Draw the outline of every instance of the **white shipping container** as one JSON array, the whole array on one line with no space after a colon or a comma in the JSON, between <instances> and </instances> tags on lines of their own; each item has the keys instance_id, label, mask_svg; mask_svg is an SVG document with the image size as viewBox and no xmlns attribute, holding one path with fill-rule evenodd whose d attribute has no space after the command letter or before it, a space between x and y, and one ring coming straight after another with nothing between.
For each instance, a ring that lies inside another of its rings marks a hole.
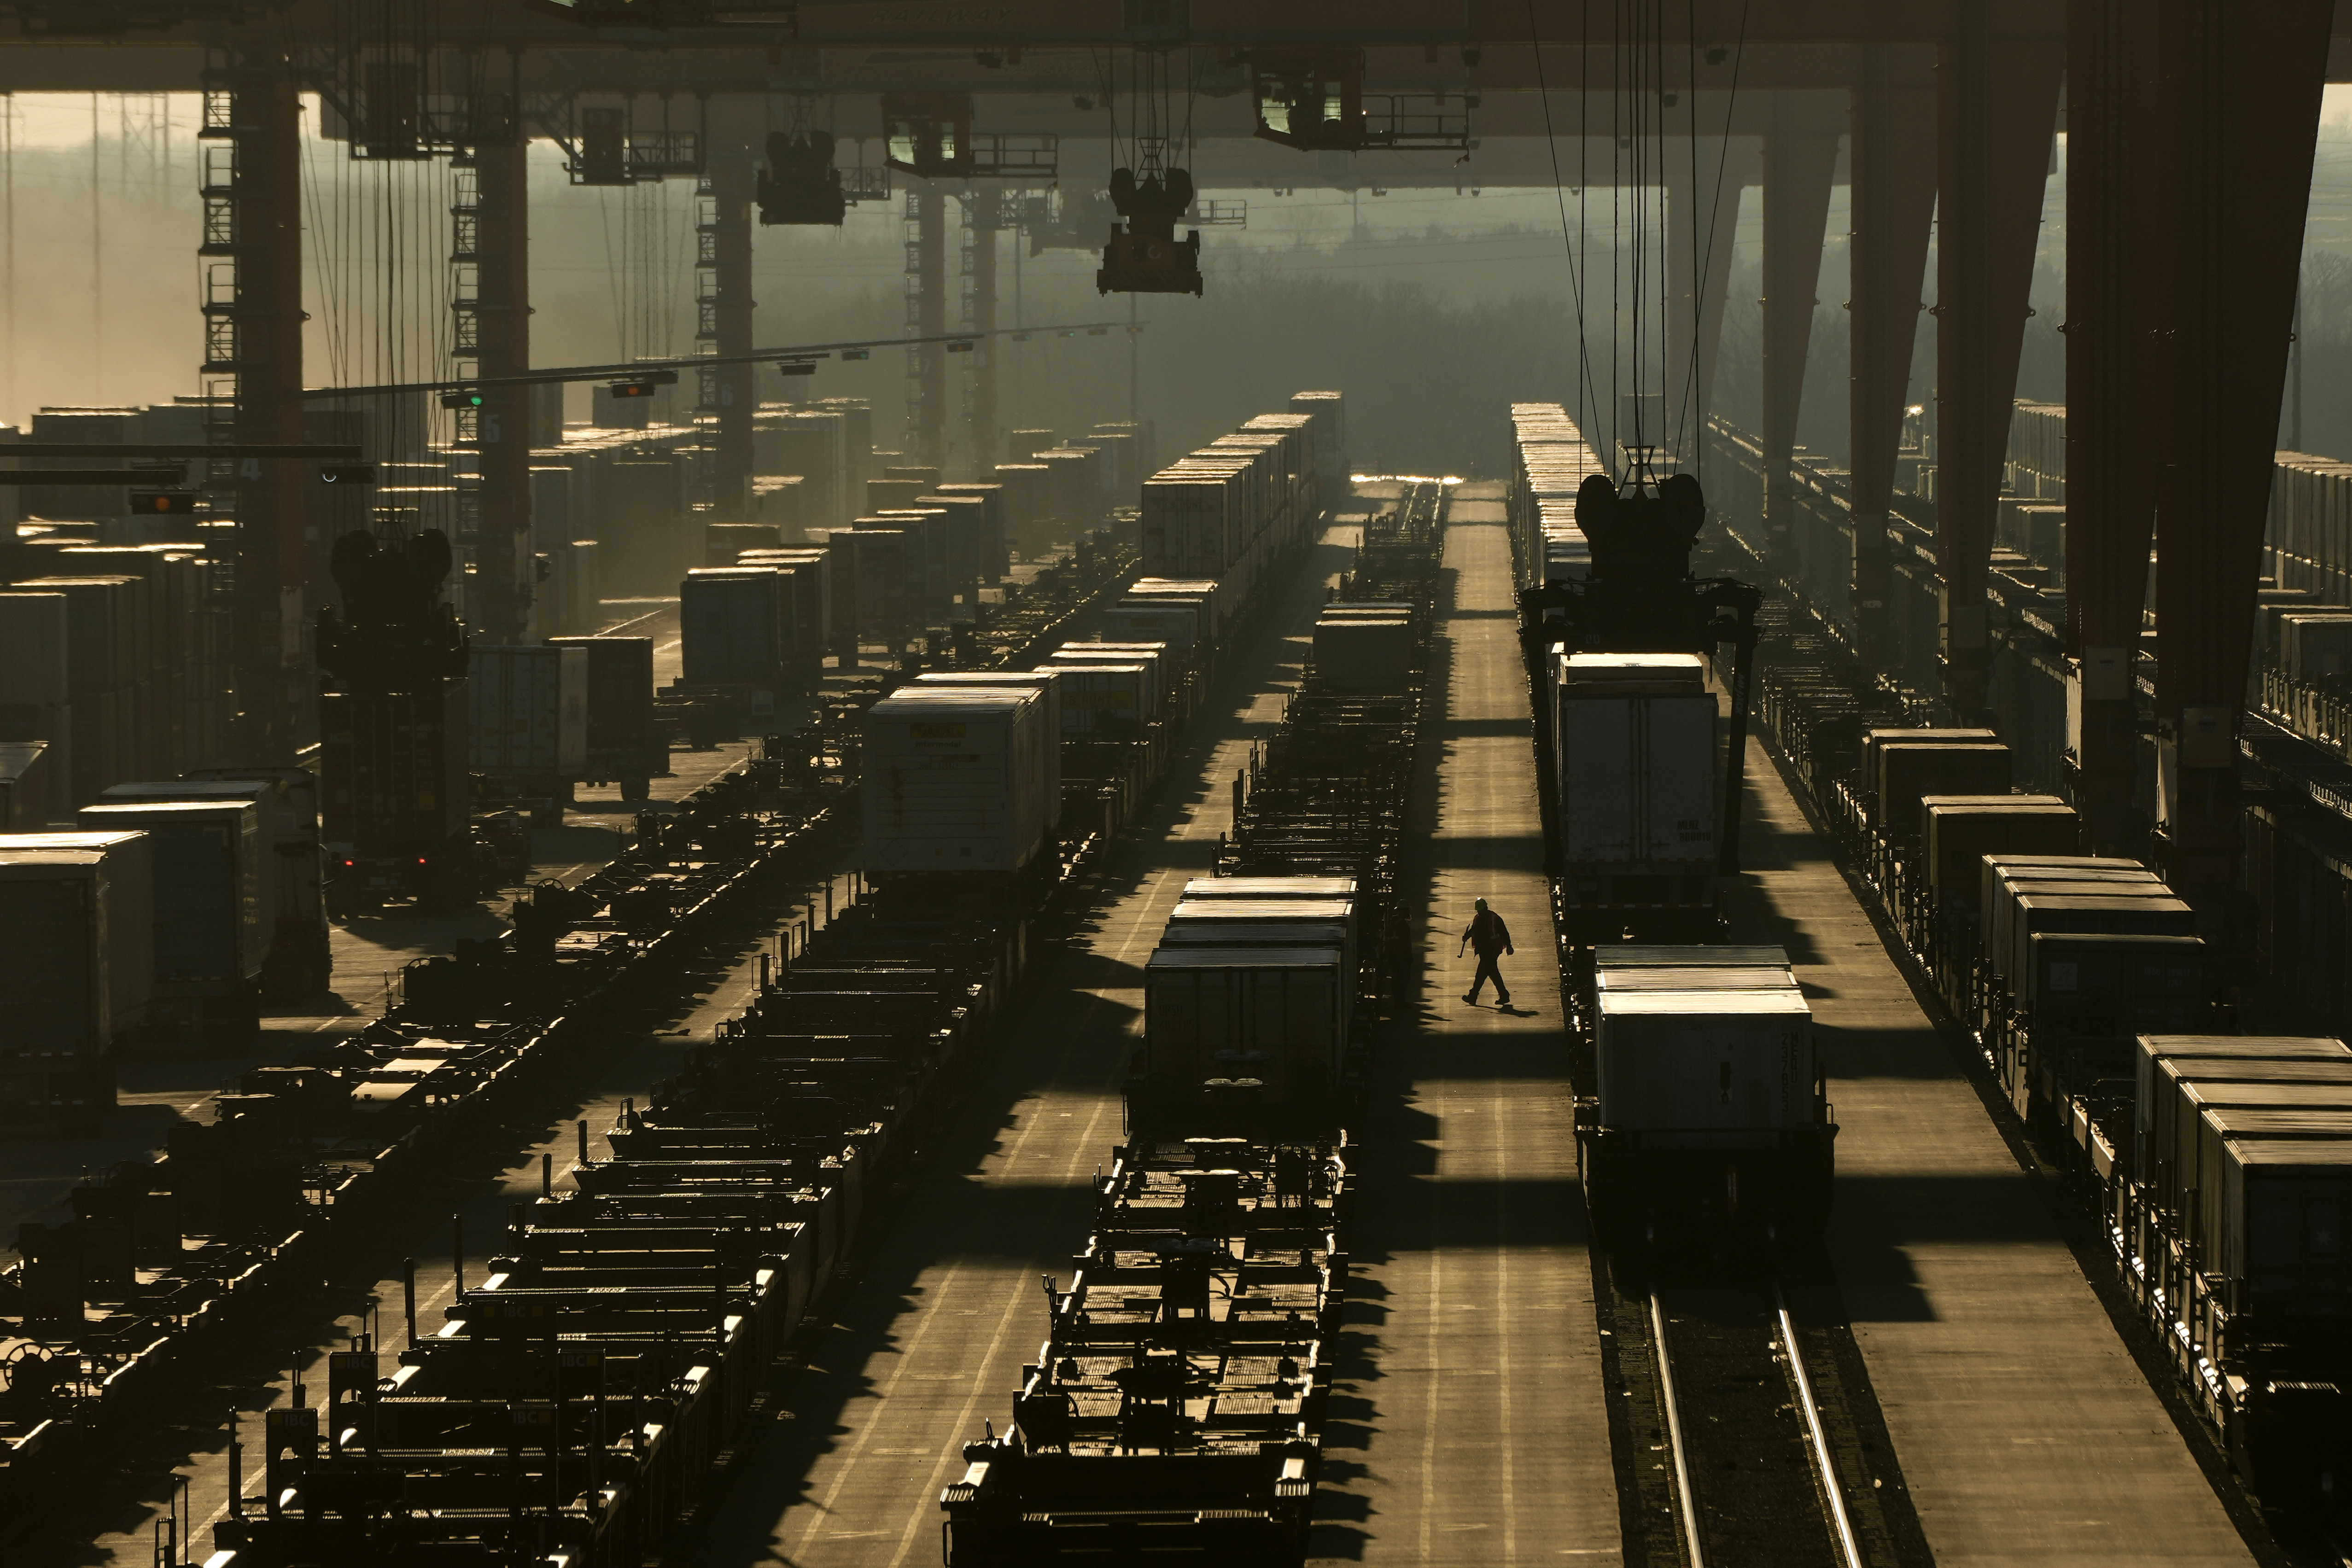
<instances>
[{"instance_id":1,"label":"white shipping container","mask_svg":"<svg viewBox=\"0 0 2352 1568\"><path fill-rule=\"evenodd\" d=\"M1791 970L1786 967L1705 966L1680 967L1660 966L1600 969L1596 975L1596 989L1601 992L1742 990L1765 989L1793 990L1799 989Z\"/></svg>"},{"instance_id":2,"label":"white shipping container","mask_svg":"<svg viewBox=\"0 0 2352 1568\"><path fill-rule=\"evenodd\" d=\"M1101 638L1108 643L1163 643L1175 656L1188 664L1200 663L1194 656L1200 642L1198 607L1187 605L1139 605L1121 603L1103 612Z\"/></svg>"},{"instance_id":3,"label":"white shipping container","mask_svg":"<svg viewBox=\"0 0 2352 1568\"><path fill-rule=\"evenodd\" d=\"M110 1046L114 1029L110 929L110 867L105 854L63 851L14 852L0 844L0 1064L12 1056L47 1054L100 1055Z\"/></svg>"},{"instance_id":4,"label":"white shipping container","mask_svg":"<svg viewBox=\"0 0 2352 1568\"><path fill-rule=\"evenodd\" d=\"M1039 759L1037 764L1044 784L1049 836L1058 827L1061 810L1061 675L1057 671L1036 672L934 672L919 674L913 684L918 686L939 686L1038 692L1045 705L1042 723L1031 727Z\"/></svg>"},{"instance_id":5,"label":"white shipping container","mask_svg":"<svg viewBox=\"0 0 2352 1568\"><path fill-rule=\"evenodd\" d=\"M1050 814L1036 733L1045 723L1046 701L1040 692L1010 688L963 690L915 684L875 704L865 716L862 748L865 858L869 873L1013 873L1025 868L1044 842Z\"/></svg>"},{"instance_id":6,"label":"white shipping container","mask_svg":"<svg viewBox=\"0 0 2352 1568\"><path fill-rule=\"evenodd\" d=\"M1649 967L1717 967L1738 968L1763 967L1788 968L1790 964L1785 950L1776 946L1721 944L1674 945L1626 944L1602 946L1596 950L1596 968L1605 970Z\"/></svg>"},{"instance_id":7,"label":"white shipping container","mask_svg":"<svg viewBox=\"0 0 2352 1568\"><path fill-rule=\"evenodd\" d=\"M1069 643L1048 653L1041 668L1062 668L1140 671L1142 683L1141 707L1146 717L1157 716L1161 710L1170 683L1166 672L1166 663L1160 654L1139 651L1105 649L1097 644Z\"/></svg>"},{"instance_id":8,"label":"white shipping container","mask_svg":"<svg viewBox=\"0 0 2352 1568\"><path fill-rule=\"evenodd\" d=\"M78 824L85 831L137 830L149 836L155 992L158 997L215 995L233 990L258 977L268 947L260 915L264 841L257 806L248 801L95 804L80 810Z\"/></svg>"},{"instance_id":9,"label":"white shipping container","mask_svg":"<svg viewBox=\"0 0 2352 1568\"><path fill-rule=\"evenodd\" d=\"M1598 1003L1597 1048L1600 1121L1606 1127L1667 1132L1786 1129L1811 1125L1813 1119L1813 1057L1809 1008L1794 989L1769 988L1738 990L1601 992Z\"/></svg>"},{"instance_id":10,"label":"white shipping container","mask_svg":"<svg viewBox=\"0 0 2352 1568\"><path fill-rule=\"evenodd\" d=\"M149 1012L154 980L152 853L148 835L141 830L83 832L75 831L0 835L0 854L17 856L97 854L106 862L108 894L110 1015L112 1028L118 1032L143 1023Z\"/></svg>"},{"instance_id":11,"label":"white shipping container","mask_svg":"<svg viewBox=\"0 0 2352 1568\"><path fill-rule=\"evenodd\" d=\"M1213 1078L1259 1080L1275 1099L1327 1086L1338 1074L1345 1035L1343 1000L1353 986L1337 948L1162 946L1152 953L1146 970L1146 1052L1150 1073L1188 1089Z\"/></svg>"},{"instance_id":12,"label":"white shipping container","mask_svg":"<svg viewBox=\"0 0 2352 1568\"><path fill-rule=\"evenodd\" d=\"M1146 665L1131 664L1046 664L1039 668L1062 675L1061 710L1064 737L1092 737L1124 727L1140 727L1153 711L1149 707L1150 673Z\"/></svg>"},{"instance_id":13,"label":"white shipping container","mask_svg":"<svg viewBox=\"0 0 2352 1568\"><path fill-rule=\"evenodd\" d=\"M539 779L574 780L586 777L588 652L578 646L477 646L472 649L467 672L470 768L482 773Z\"/></svg>"},{"instance_id":14,"label":"white shipping container","mask_svg":"<svg viewBox=\"0 0 2352 1568\"><path fill-rule=\"evenodd\" d=\"M1705 687L1702 662L1691 654L1577 654L1556 663L1556 758L1561 854L1569 863L1690 867L1715 861L1716 850L1717 701Z\"/></svg>"},{"instance_id":15,"label":"white shipping container","mask_svg":"<svg viewBox=\"0 0 2352 1568\"><path fill-rule=\"evenodd\" d=\"M1185 928L1227 930L1246 925L1327 925L1338 926L1343 935L1341 943L1349 975L1357 973L1356 906L1349 897L1301 897L1264 899L1213 899L1180 902L1171 914L1166 929L1171 935Z\"/></svg>"},{"instance_id":16,"label":"white shipping container","mask_svg":"<svg viewBox=\"0 0 2352 1568\"><path fill-rule=\"evenodd\" d=\"M1271 900L1354 900L1358 884L1353 877L1313 876L1284 876L1280 877L1209 877L1190 879L1183 888L1182 900L1189 903L1210 899Z\"/></svg>"}]
</instances>

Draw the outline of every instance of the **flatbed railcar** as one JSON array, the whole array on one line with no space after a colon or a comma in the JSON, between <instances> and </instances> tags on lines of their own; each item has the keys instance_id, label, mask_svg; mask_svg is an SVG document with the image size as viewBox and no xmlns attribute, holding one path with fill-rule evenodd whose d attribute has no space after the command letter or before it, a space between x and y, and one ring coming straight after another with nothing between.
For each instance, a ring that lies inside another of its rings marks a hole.
<instances>
[{"instance_id":1,"label":"flatbed railcar","mask_svg":"<svg viewBox=\"0 0 2352 1568\"><path fill-rule=\"evenodd\" d=\"M1294 1564L1304 1558L1349 1265L1339 1236L1349 1189L1345 1141L1265 1144L1241 1137L1131 1141L1096 1184L1097 1215L1066 1291L1047 1277L1048 1335L1024 1376L1006 1430L964 1446L965 1474L943 1491L944 1559L950 1568L992 1568L1045 1561L1210 1560L1247 1564Z\"/></svg>"},{"instance_id":2,"label":"flatbed railcar","mask_svg":"<svg viewBox=\"0 0 2352 1568\"><path fill-rule=\"evenodd\" d=\"M1791 987L1777 1003L1720 992L1697 976L1669 997L1610 993L1606 969L1627 943L1685 949L1696 967L1723 936L1719 888L1737 873L1749 690L1760 591L1735 579L1695 576L1690 555L1708 515L1703 492L1690 475L1655 476L1637 451L1621 486L1560 405L1524 403L1512 406L1517 459L1507 504L1524 586L1519 598L1559 956L1570 1006L1580 1148L1598 1233L1614 1248L1672 1244L1704 1252L1801 1246L1819 1236L1829 1212L1836 1125L1811 1055L1810 1016Z\"/></svg>"}]
</instances>

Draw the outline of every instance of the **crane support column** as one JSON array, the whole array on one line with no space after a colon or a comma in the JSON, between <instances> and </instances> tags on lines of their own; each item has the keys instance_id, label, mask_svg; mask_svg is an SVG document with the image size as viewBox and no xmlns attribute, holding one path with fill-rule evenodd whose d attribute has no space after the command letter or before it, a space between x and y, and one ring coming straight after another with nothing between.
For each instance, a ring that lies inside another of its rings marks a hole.
<instances>
[{"instance_id":1,"label":"crane support column","mask_svg":"<svg viewBox=\"0 0 2352 1568\"><path fill-rule=\"evenodd\" d=\"M528 635L532 579L532 507L530 483L531 389L525 387L486 387L473 423L480 495L474 545L478 591L470 605L475 629L488 643L519 643ZM530 359L528 146L520 137L515 145L482 147L475 154L477 187L474 246L476 287L472 311L478 373L486 380L527 374Z\"/></svg>"},{"instance_id":2,"label":"crane support column","mask_svg":"<svg viewBox=\"0 0 2352 1568\"><path fill-rule=\"evenodd\" d=\"M714 153L708 178L709 206L698 232L698 262L704 263L704 296L698 303L698 340L703 351L729 357L747 355L754 350L752 276L752 210L757 172L751 148L735 146ZM703 413L711 418L714 439L710 471L714 520L730 522L748 520L754 461L753 433L757 402L753 364L744 362L717 366L701 372Z\"/></svg>"},{"instance_id":3,"label":"crane support column","mask_svg":"<svg viewBox=\"0 0 2352 1568\"><path fill-rule=\"evenodd\" d=\"M1796 125L1790 94L1774 94L1772 128L1763 138L1762 457L1765 470L1765 528L1769 547L1781 570L1797 571L1797 538L1790 478L1838 143L1836 135Z\"/></svg>"},{"instance_id":4,"label":"crane support column","mask_svg":"<svg viewBox=\"0 0 2352 1568\"><path fill-rule=\"evenodd\" d=\"M946 331L945 194L935 183L926 181L908 193L906 229L908 337L935 340ZM942 467L945 446L947 372L944 343L918 341L908 349L908 462L919 465Z\"/></svg>"},{"instance_id":5,"label":"crane support column","mask_svg":"<svg viewBox=\"0 0 2352 1568\"><path fill-rule=\"evenodd\" d=\"M2329 0L2280 0L2251 9L2216 0L2166 0L2153 26L2161 54L2157 101L2176 202L2166 251L2170 260L2168 463L2159 470L2157 517L2158 822L2168 878L2218 936L2241 869L2235 769L2263 538L2289 348L2333 9Z\"/></svg>"},{"instance_id":6,"label":"crane support column","mask_svg":"<svg viewBox=\"0 0 2352 1568\"><path fill-rule=\"evenodd\" d=\"M2065 600L2068 614L2068 737L2074 797L2091 853L2135 854L2145 849L2144 829L2132 822L2138 740L2134 669L2146 606L2158 470L2167 445L2161 423L2170 413L2159 382L2169 277L2165 239L2172 192L2168 156L2154 145L2156 44L2152 19L2133 0L2075 0L2069 9L2066 351Z\"/></svg>"},{"instance_id":7,"label":"crane support column","mask_svg":"<svg viewBox=\"0 0 2352 1568\"><path fill-rule=\"evenodd\" d=\"M1875 653L1883 641L1892 582L1888 546L1890 509L1911 374L1936 195L1936 102L1927 69L1933 58L1927 49L1867 43L1861 47L1860 78L1851 93L1850 505L1853 541L1850 590L1852 608L1864 647ZM1922 69L1905 69L1914 55Z\"/></svg>"},{"instance_id":8,"label":"crane support column","mask_svg":"<svg viewBox=\"0 0 2352 1568\"><path fill-rule=\"evenodd\" d=\"M290 62L274 53L241 54L206 74L203 164L206 410L211 435L241 444L296 444L303 440L301 242L300 106ZM299 657L307 558L303 498L306 472L298 464L245 459L236 463L236 562L232 619L237 715L232 742L236 761L289 763L297 748Z\"/></svg>"},{"instance_id":9,"label":"crane support column","mask_svg":"<svg viewBox=\"0 0 2352 1568\"><path fill-rule=\"evenodd\" d=\"M2061 40L2000 37L1991 26L1990 0L1961 0L1938 60L1937 399L1937 559L1943 586L1938 633L1946 698L1956 717L1973 723L1987 708L1990 648L1986 595L1991 547L2051 151L2063 54Z\"/></svg>"},{"instance_id":10,"label":"crane support column","mask_svg":"<svg viewBox=\"0 0 2352 1568\"><path fill-rule=\"evenodd\" d=\"M1687 159L1669 153L1667 216L1668 361L1664 378L1666 440L1680 438L1682 465L1688 468L1704 447L1736 228L1743 186L1754 174L1745 146L1728 138L1694 136Z\"/></svg>"},{"instance_id":11,"label":"crane support column","mask_svg":"<svg viewBox=\"0 0 2352 1568\"><path fill-rule=\"evenodd\" d=\"M995 186L982 183L965 199L971 240L967 264L965 323L974 332L974 350L971 356L971 384L965 469L975 481L989 478L994 463L998 425L997 341L995 336L997 308L997 254L1002 196Z\"/></svg>"}]
</instances>

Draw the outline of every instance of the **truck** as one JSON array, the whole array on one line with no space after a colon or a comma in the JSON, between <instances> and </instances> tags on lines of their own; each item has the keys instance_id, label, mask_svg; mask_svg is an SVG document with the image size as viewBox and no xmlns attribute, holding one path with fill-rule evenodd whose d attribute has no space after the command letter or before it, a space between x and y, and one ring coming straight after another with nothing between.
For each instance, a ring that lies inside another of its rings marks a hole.
<instances>
[{"instance_id":1,"label":"truck","mask_svg":"<svg viewBox=\"0 0 2352 1568\"><path fill-rule=\"evenodd\" d=\"M474 647L468 682L468 768L481 781L480 796L529 808L535 825L560 826L562 808L571 801L574 785L587 775L589 656L583 648L538 645L490 645Z\"/></svg>"},{"instance_id":2,"label":"truck","mask_svg":"<svg viewBox=\"0 0 2352 1568\"><path fill-rule=\"evenodd\" d=\"M617 783L624 801L642 801L649 798L651 778L670 776L668 748L656 722L654 690L654 644L650 638L618 636L580 636L549 638L550 646L583 650L587 662L587 725L583 781L594 784Z\"/></svg>"}]
</instances>

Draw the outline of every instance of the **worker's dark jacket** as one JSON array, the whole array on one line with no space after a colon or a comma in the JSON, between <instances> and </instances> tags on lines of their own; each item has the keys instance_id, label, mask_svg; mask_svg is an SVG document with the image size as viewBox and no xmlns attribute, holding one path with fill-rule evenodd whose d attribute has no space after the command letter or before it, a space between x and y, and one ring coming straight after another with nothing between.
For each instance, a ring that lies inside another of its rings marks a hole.
<instances>
[{"instance_id":1,"label":"worker's dark jacket","mask_svg":"<svg viewBox=\"0 0 2352 1568\"><path fill-rule=\"evenodd\" d=\"M1469 926L1468 939L1473 949L1483 956L1496 955L1513 946L1507 925L1500 916L1490 909L1475 914Z\"/></svg>"}]
</instances>

